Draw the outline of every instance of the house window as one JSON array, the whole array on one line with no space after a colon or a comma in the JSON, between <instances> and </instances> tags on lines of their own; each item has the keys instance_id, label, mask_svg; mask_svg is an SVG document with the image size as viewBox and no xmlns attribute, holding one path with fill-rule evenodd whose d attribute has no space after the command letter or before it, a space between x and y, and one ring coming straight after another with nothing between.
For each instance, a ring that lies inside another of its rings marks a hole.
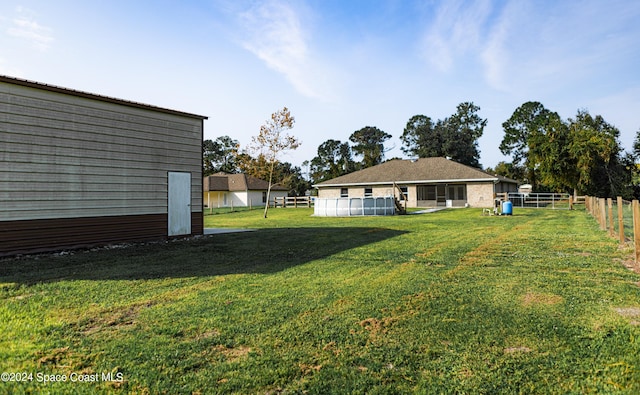
<instances>
[{"instance_id":1,"label":"house window","mask_svg":"<svg viewBox=\"0 0 640 395\"><path fill-rule=\"evenodd\" d=\"M425 185L421 186L418 186L417 191L417 200L422 201L428 200L433 201L437 200L436 199L436 186L434 185Z\"/></svg>"},{"instance_id":2,"label":"house window","mask_svg":"<svg viewBox=\"0 0 640 395\"><path fill-rule=\"evenodd\" d=\"M449 185L448 188L448 195L447 199L452 200L466 200L466 186L464 185Z\"/></svg>"},{"instance_id":3,"label":"house window","mask_svg":"<svg viewBox=\"0 0 640 395\"><path fill-rule=\"evenodd\" d=\"M464 185L458 185L458 192L459 200L466 200L466 186Z\"/></svg>"},{"instance_id":4,"label":"house window","mask_svg":"<svg viewBox=\"0 0 640 395\"><path fill-rule=\"evenodd\" d=\"M400 197L400 199L401 201L408 200L408 187L406 186L401 186L400 189L402 193Z\"/></svg>"},{"instance_id":5,"label":"house window","mask_svg":"<svg viewBox=\"0 0 640 395\"><path fill-rule=\"evenodd\" d=\"M348 188L341 188L340 191L340 196L341 198L345 198L348 197Z\"/></svg>"},{"instance_id":6,"label":"house window","mask_svg":"<svg viewBox=\"0 0 640 395\"><path fill-rule=\"evenodd\" d=\"M372 188L368 187L370 188L365 188L364 191L364 197L372 197L373 195Z\"/></svg>"},{"instance_id":7,"label":"house window","mask_svg":"<svg viewBox=\"0 0 640 395\"><path fill-rule=\"evenodd\" d=\"M267 199L267 193L268 192L264 191L262 193L262 203L265 203L266 205Z\"/></svg>"}]
</instances>

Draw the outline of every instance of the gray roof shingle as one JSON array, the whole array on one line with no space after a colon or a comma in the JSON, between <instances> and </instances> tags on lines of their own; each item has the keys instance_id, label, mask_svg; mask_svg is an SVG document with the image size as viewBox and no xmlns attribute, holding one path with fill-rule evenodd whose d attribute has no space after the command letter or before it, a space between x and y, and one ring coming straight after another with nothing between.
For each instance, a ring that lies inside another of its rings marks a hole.
<instances>
[{"instance_id":1,"label":"gray roof shingle","mask_svg":"<svg viewBox=\"0 0 640 395\"><path fill-rule=\"evenodd\" d=\"M321 188L324 187L345 185L388 184L393 182L400 183L436 182L467 181L499 181L498 177L484 172L478 169L441 157L433 157L431 158L422 158L415 160L406 160L396 159L368 168L319 183L314 186ZM506 182L517 183L514 179Z\"/></svg>"}]
</instances>

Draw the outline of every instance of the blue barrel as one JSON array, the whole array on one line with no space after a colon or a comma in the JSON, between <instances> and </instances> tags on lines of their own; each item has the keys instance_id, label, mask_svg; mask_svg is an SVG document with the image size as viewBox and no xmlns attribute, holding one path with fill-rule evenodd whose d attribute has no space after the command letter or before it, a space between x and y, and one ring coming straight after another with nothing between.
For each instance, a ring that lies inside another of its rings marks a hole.
<instances>
[{"instance_id":1,"label":"blue barrel","mask_svg":"<svg viewBox=\"0 0 640 395\"><path fill-rule=\"evenodd\" d=\"M502 203L502 214L505 215L512 215L513 207L512 202L508 201L506 201Z\"/></svg>"}]
</instances>

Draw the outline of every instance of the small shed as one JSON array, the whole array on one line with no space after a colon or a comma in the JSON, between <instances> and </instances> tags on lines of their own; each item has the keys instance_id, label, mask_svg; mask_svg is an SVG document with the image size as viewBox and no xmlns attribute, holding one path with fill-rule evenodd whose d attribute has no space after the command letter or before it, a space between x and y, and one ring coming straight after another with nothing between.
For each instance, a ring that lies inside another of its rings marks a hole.
<instances>
[{"instance_id":1,"label":"small shed","mask_svg":"<svg viewBox=\"0 0 640 395\"><path fill-rule=\"evenodd\" d=\"M202 171L202 150L203 122L208 117L0 75L0 256L131 241L154 240L177 236L203 234Z\"/></svg>"},{"instance_id":2,"label":"small shed","mask_svg":"<svg viewBox=\"0 0 640 395\"><path fill-rule=\"evenodd\" d=\"M268 181L255 177L241 173L235 174L221 172L203 178L203 197L205 206L210 208L217 207L252 207L265 206L267 202ZM288 189L280 185L276 184L271 187L270 199L280 198L288 196Z\"/></svg>"}]
</instances>

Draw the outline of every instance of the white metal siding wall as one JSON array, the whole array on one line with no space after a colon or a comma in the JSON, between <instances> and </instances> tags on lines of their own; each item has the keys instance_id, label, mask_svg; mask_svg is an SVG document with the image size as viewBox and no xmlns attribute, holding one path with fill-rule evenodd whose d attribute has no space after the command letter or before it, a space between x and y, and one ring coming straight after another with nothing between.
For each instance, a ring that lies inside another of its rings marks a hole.
<instances>
[{"instance_id":1,"label":"white metal siding wall","mask_svg":"<svg viewBox=\"0 0 640 395\"><path fill-rule=\"evenodd\" d=\"M192 212L200 212L202 205L201 152L202 120L106 102L0 82L0 220L18 220L94 216L112 216L167 213L167 171L192 172Z\"/></svg>"},{"instance_id":2,"label":"white metal siding wall","mask_svg":"<svg viewBox=\"0 0 640 395\"><path fill-rule=\"evenodd\" d=\"M247 191L247 200L246 204L247 206L251 205L253 207L262 206L266 205L263 202L263 195L262 191Z\"/></svg>"}]
</instances>

